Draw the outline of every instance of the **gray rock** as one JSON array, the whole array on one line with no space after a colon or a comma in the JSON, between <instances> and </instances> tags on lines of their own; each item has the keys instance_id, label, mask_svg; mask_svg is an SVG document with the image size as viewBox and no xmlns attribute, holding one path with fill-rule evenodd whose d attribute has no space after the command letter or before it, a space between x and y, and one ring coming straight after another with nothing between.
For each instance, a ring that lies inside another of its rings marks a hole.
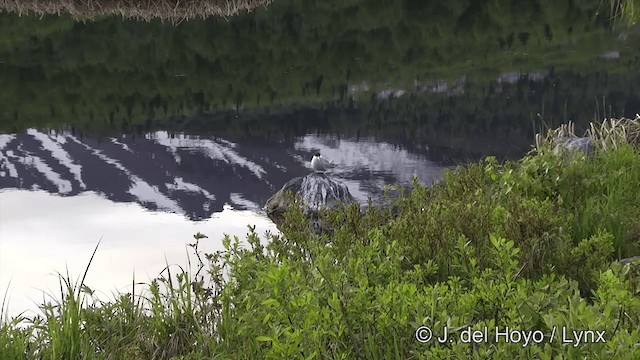
<instances>
[{"instance_id":1,"label":"gray rock","mask_svg":"<svg viewBox=\"0 0 640 360\"><path fill-rule=\"evenodd\" d=\"M624 265L625 264L629 263L633 263L637 261L640 261L640 256L633 256L633 257L622 259L619 260L620 263Z\"/></svg>"},{"instance_id":2,"label":"gray rock","mask_svg":"<svg viewBox=\"0 0 640 360\"><path fill-rule=\"evenodd\" d=\"M335 209L341 206L348 205L355 201L353 197L346 186L335 179L323 173L312 173L306 176L294 178L286 183L283 187L269 198L265 204L265 210L269 218L279 227L282 223L284 219L284 214L292 199L286 194L289 192L293 195L301 200L304 214L309 218L311 223L314 228L327 228L329 224L323 224L319 223L317 215L322 210L330 210Z\"/></svg>"},{"instance_id":3,"label":"gray rock","mask_svg":"<svg viewBox=\"0 0 640 360\"><path fill-rule=\"evenodd\" d=\"M634 271L637 275L640 271L640 256L634 256L632 257L618 260L619 263L625 266L628 265L632 271Z\"/></svg>"},{"instance_id":4,"label":"gray rock","mask_svg":"<svg viewBox=\"0 0 640 360\"><path fill-rule=\"evenodd\" d=\"M594 150L594 146L591 137L561 137L553 140L554 153L558 154L567 153L571 154L575 154L581 151L588 155L593 154Z\"/></svg>"}]
</instances>

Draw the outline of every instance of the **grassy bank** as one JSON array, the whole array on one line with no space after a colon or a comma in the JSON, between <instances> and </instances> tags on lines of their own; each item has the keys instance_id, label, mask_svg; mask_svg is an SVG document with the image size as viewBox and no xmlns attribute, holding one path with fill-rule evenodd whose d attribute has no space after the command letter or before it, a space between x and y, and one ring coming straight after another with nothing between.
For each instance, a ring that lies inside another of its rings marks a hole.
<instances>
[{"instance_id":1,"label":"grassy bank","mask_svg":"<svg viewBox=\"0 0 640 360\"><path fill-rule=\"evenodd\" d=\"M606 358L635 359L640 357L640 308L638 268L632 264L621 265L617 260L640 253L640 153L639 149L640 119L608 122L589 131L596 151L590 156L552 147L554 137L571 135L570 126L549 133L527 157L515 162L499 163L491 158L450 171L442 182L428 189L416 183L413 189L384 207L369 207L362 215L357 205L326 216L337 228L331 237L314 233L299 210L290 208L281 236L270 235L266 248L251 229L244 247L237 239L224 238L225 252L201 255L197 243L210 240L196 236L193 270L163 273L141 294L121 294L112 302L98 302L84 284L62 283L60 297L52 304L43 306L44 317L7 319L0 328L0 359L28 358L174 359L271 359L294 358L317 359L435 359L450 358L497 359ZM503 333L507 328L533 332L530 340L500 337L496 340L496 327ZM470 329L483 331L487 327L487 342L468 343L462 340ZM424 325L441 338L446 327L450 341L418 341L426 332ZM587 337L577 338L577 333L588 329Z\"/></svg>"},{"instance_id":2,"label":"grassy bank","mask_svg":"<svg viewBox=\"0 0 640 360\"><path fill-rule=\"evenodd\" d=\"M176 22L201 17L217 16L228 17L244 11L250 11L259 6L268 5L271 0L217 0L197 1L193 0L183 1L168 1L164 0L144 1L134 1L118 0L114 1L92 0L75 1L71 0L28 0L22 1L0 0L0 10L22 14L34 13L39 15L52 14L69 14L78 20L85 20L105 15L119 15L124 17L147 21L155 18Z\"/></svg>"}]
</instances>

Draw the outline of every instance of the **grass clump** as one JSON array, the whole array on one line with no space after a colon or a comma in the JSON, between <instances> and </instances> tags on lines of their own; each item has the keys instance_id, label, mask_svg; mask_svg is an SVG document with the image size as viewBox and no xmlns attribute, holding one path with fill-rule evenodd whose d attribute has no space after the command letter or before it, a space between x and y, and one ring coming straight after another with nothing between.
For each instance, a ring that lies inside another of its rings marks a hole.
<instances>
[{"instance_id":1,"label":"grass clump","mask_svg":"<svg viewBox=\"0 0 640 360\"><path fill-rule=\"evenodd\" d=\"M242 0L174 1L159 0L149 1L126 1L118 0L114 1L90 0L81 1L63 0L34 0L16 1L0 0L0 10L17 13L21 15L31 13L41 15L66 13L81 21L105 15L118 15L128 18L149 21L155 18L171 21L175 23L198 17L205 18L211 16L229 17L244 11L250 11L259 6L267 6L271 0Z\"/></svg>"},{"instance_id":2,"label":"grass clump","mask_svg":"<svg viewBox=\"0 0 640 360\"><path fill-rule=\"evenodd\" d=\"M545 137L538 137L538 147L521 160L501 163L492 158L448 171L442 182L428 189L418 183L387 205L351 206L323 216L333 225L333 233L316 233L299 207L288 208L280 235L268 234L265 244L250 226L246 243L227 237L223 240L224 250L214 254L202 254L198 247L202 234L190 245L199 260L185 268L168 268L141 294L121 294L111 302L81 301L77 287L66 286L75 296L63 296L59 312L45 312L44 318L26 319L26 327L18 327L16 318L0 325L0 358L85 358L194 359L199 358L410 359L451 358L488 359L615 358L634 359L640 357L640 310L638 265L617 260L639 254L640 153L629 137L616 131L589 132L595 150L591 154L556 152L554 138L572 134L568 126ZM510 341L496 337L496 328L503 333L507 328L538 333L536 339ZM588 330L603 332L605 340L577 344L572 331ZM487 333L487 341L463 342L464 335L476 329ZM417 341L417 329L427 325L435 336L428 342ZM617 136L615 146L610 146L606 136Z\"/></svg>"},{"instance_id":3,"label":"grass clump","mask_svg":"<svg viewBox=\"0 0 640 360\"><path fill-rule=\"evenodd\" d=\"M615 19L622 22L623 24L628 26L635 25L640 18L640 0L608 0L607 3L609 4L610 10L609 10L613 17Z\"/></svg>"}]
</instances>

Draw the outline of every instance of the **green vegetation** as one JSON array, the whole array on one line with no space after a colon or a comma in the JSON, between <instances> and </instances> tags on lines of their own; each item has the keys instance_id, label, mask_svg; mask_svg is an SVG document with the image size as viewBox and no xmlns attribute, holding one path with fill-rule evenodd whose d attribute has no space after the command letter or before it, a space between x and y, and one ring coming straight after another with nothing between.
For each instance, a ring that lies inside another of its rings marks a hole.
<instances>
[{"instance_id":1,"label":"green vegetation","mask_svg":"<svg viewBox=\"0 0 640 360\"><path fill-rule=\"evenodd\" d=\"M18 132L30 127L58 128L68 125L89 133L118 133L152 125L166 128L174 117L191 117L231 110L263 114L300 105L314 107L330 103L348 104L350 85L370 84L371 92L356 94L357 106L367 106L374 90L400 87L420 97L434 122L453 124L477 124L489 101L494 115L482 118L486 122L505 121L529 124L531 115L543 112L562 117L561 121L591 118L593 104L604 97L620 117L638 100L631 95L640 83L637 58L640 53L639 39L631 34L622 42L611 29L610 15L596 2L568 0L544 0L510 3L499 0L473 1L358 0L342 1L283 0L227 20L218 18L197 19L175 26L156 20L147 23L102 16L87 22L75 22L71 16L20 17L9 13L0 13L0 80L5 90L0 95L0 131ZM502 73L545 72L545 80L530 90L523 84L502 84L496 81ZM447 80L450 89L464 75L464 92L452 95L421 92L438 80ZM602 60L601 54L619 49L620 59ZM494 129L490 123L481 126Z\"/></svg>"},{"instance_id":2,"label":"green vegetation","mask_svg":"<svg viewBox=\"0 0 640 360\"><path fill-rule=\"evenodd\" d=\"M85 20L106 15L119 15L124 17L145 20L158 19L169 20L175 23L198 17L219 16L226 17L234 15L242 11L249 11L259 6L266 6L271 0L240 0L178 1L166 1L162 0L142 2L89 0L85 1L57 0L38 1L34 0L24 0L18 1L0 0L0 11L14 12L20 15L34 13L41 16L47 14L69 14L79 20Z\"/></svg>"},{"instance_id":3,"label":"green vegetation","mask_svg":"<svg viewBox=\"0 0 640 360\"><path fill-rule=\"evenodd\" d=\"M635 25L640 18L640 0L606 0L609 4L610 8L610 13L614 15L615 18L622 21L626 25Z\"/></svg>"},{"instance_id":4,"label":"green vegetation","mask_svg":"<svg viewBox=\"0 0 640 360\"><path fill-rule=\"evenodd\" d=\"M361 209L356 205L323 216L336 227L332 235L314 233L299 208L289 208L281 235L266 234L266 246L251 227L245 245L230 237L223 238L224 252L203 255L197 245L206 239L199 233L191 246L199 261L172 274L169 267L140 295L123 293L111 302L98 302L82 281L73 287L67 274L60 300L54 305L43 305L44 317L7 319L0 327L0 358L166 359L327 358L352 359L415 359L448 358L497 359L606 358L637 359L640 355L640 277L640 270L634 263L622 265L616 260L640 253L640 142L640 118L611 121L593 127L589 133L597 149L593 155L564 152L552 147L554 136L571 135L568 128L550 132L523 160L500 163L492 158L449 171L442 182L428 189L415 182L413 189L382 205ZM543 341L517 342L495 341L495 327L534 331L544 335ZM427 343L419 343L414 335L419 326L428 326L440 337L445 326L454 341L441 344L434 339ZM604 342L562 344L563 339L574 339L573 330L604 331ZM490 334L488 343L469 344L459 340L468 327L477 331L487 326Z\"/></svg>"}]
</instances>

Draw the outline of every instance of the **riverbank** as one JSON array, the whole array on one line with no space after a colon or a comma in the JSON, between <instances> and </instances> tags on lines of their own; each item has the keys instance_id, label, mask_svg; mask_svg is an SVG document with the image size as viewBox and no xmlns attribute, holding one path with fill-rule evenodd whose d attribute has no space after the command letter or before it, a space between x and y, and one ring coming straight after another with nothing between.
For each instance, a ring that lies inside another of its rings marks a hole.
<instances>
[{"instance_id":1,"label":"riverbank","mask_svg":"<svg viewBox=\"0 0 640 360\"><path fill-rule=\"evenodd\" d=\"M227 17L252 10L259 6L267 6L272 0L231 0L185 1L148 1L144 2L136 1L82 1L58 0L38 1L34 0L18 1L0 0L0 9L4 11L13 12L23 15L34 13L41 16L51 14L68 14L78 20L83 21L106 15L118 15L125 18L149 21L155 19L176 23L195 18L205 18L211 16Z\"/></svg>"},{"instance_id":2,"label":"riverbank","mask_svg":"<svg viewBox=\"0 0 640 360\"><path fill-rule=\"evenodd\" d=\"M117 294L111 303L93 298L91 284L73 283L68 275L61 278L61 293L41 308L44 316L5 319L0 327L0 358L83 358L196 359L207 358L452 358L588 358L597 357L636 358L640 355L640 310L638 268L631 264L622 265L616 260L638 255L640 247L640 225L636 219L640 210L640 117L593 126L589 134L594 148L593 155L559 151L553 138L573 135L567 126L538 139L538 147L521 160L501 163L492 158L449 171L442 182L429 188L416 183L413 189L393 201L393 208L371 206L362 217L356 205L327 216L336 226L331 239L315 234L299 211L291 209L282 228L283 236L267 235L268 245L252 230L245 243L227 237L223 241L226 250L215 254L203 254L198 245L204 241L218 241L197 236L192 245L191 269L165 271L147 286L136 283L131 293ZM476 343L464 340L472 331L480 331Z\"/></svg>"}]
</instances>

